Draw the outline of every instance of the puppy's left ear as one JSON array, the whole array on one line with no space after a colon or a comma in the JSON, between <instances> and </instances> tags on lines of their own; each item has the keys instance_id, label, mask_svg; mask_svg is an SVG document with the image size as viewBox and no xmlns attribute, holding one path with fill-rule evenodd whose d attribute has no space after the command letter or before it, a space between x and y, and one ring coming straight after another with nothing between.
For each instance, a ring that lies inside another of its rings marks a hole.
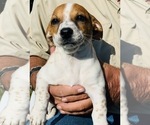
<instances>
[{"instance_id":1,"label":"puppy's left ear","mask_svg":"<svg viewBox=\"0 0 150 125\"><path fill-rule=\"evenodd\" d=\"M93 29L93 39L97 39L96 40L102 39L103 35L103 29L101 24L92 14L91 17Z\"/></svg>"}]
</instances>

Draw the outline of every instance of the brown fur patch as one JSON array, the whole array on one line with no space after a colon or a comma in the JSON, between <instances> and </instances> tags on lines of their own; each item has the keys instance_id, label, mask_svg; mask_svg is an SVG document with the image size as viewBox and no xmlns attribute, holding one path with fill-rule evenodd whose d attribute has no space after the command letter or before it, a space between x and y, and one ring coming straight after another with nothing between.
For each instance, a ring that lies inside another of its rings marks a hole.
<instances>
[{"instance_id":1,"label":"brown fur patch","mask_svg":"<svg viewBox=\"0 0 150 125\"><path fill-rule=\"evenodd\" d=\"M70 14L71 20L75 22L77 26L83 33L86 37L91 37L93 28L91 24L92 24L90 15L87 10L83 7L77 4L75 4L74 3L73 8ZM76 18L78 15L81 15L86 17L86 21L84 22L82 22L78 21L77 23Z\"/></svg>"}]
</instances>

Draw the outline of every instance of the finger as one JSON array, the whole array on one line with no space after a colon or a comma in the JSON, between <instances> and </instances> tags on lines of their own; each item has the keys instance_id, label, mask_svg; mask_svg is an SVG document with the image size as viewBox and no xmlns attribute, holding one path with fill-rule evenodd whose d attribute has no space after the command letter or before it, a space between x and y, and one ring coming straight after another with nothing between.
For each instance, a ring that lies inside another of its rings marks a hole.
<instances>
[{"instance_id":1,"label":"finger","mask_svg":"<svg viewBox=\"0 0 150 125\"><path fill-rule=\"evenodd\" d=\"M82 94L69 96L63 97L62 97L61 101L64 102L73 102L82 100L87 99L90 97L85 93Z\"/></svg>"},{"instance_id":2,"label":"finger","mask_svg":"<svg viewBox=\"0 0 150 125\"><path fill-rule=\"evenodd\" d=\"M75 112L69 112L61 110L60 111L61 114L76 115L82 115L91 114L93 110L93 108L88 109L83 111Z\"/></svg>"},{"instance_id":3,"label":"finger","mask_svg":"<svg viewBox=\"0 0 150 125\"><path fill-rule=\"evenodd\" d=\"M84 111L88 109L92 108L92 103L90 98L87 99L75 102L69 103L61 103L57 105L57 109L60 110L62 110L66 112L77 112Z\"/></svg>"},{"instance_id":4,"label":"finger","mask_svg":"<svg viewBox=\"0 0 150 125\"><path fill-rule=\"evenodd\" d=\"M62 103L62 98L61 97L53 96L54 100L53 103L57 105L57 104Z\"/></svg>"},{"instance_id":5,"label":"finger","mask_svg":"<svg viewBox=\"0 0 150 125\"><path fill-rule=\"evenodd\" d=\"M67 96L74 95L82 93L86 92L85 91L85 90L82 86L78 85L73 86L63 85L59 85L57 86L50 86L49 89L49 93L50 91L51 95L61 97Z\"/></svg>"},{"instance_id":6,"label":"finger","mask_svg":"<svg viewBox=\"0 0 150 125\"><path fill-rule=\"evenodd\" d=\"M66 103L78 101L86 99L87 99L90 97L85 93L77 95L63 97L61 98L56 96L52 97L54 98L54 102L53 100L54 104L58 105L57 104L64 102Z\"/></svg>"}]
</instances>

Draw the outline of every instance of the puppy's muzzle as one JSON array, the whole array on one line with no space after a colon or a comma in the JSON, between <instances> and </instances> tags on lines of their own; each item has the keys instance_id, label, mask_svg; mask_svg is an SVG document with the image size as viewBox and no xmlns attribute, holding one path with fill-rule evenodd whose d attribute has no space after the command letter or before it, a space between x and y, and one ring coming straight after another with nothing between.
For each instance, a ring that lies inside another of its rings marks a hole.
<instances>
[{"instance_id":1,"label":"puppy's muzzle","mask_svg":"<svg viewBox=\"0 0 150 125\"><path fill-rule=\"evenodd\" d=\"M61 40L60 45L65 49L63 50L67 50L65 51L69 53L67 54L69 54L73 53L77 51L80 45L79 43L82 43L77 41L79 41L78 37L73 33L75 33L74 29L73 29L69 27L64 27L60 30L60 34Z\"/></svg>"},{"instance_id":2,"label":"puppy's muzzle","mask_svg":"<svg viewBox=\"0 0 150 125\"><path fill-rule=\"evenodd\" d=\"M73 34L73 30L71 28L67 27L62 29L61 28L60 34L63 40L67 40L71 39L71 38Z\"/></svg>"}]
</instances>

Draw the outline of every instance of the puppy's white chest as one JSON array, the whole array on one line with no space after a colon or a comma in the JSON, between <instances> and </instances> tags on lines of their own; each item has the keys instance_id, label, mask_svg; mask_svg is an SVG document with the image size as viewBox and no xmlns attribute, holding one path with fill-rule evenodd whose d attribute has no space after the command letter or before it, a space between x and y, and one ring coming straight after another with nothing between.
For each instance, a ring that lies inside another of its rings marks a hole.
<instances>
[{"instance_id":1,"label":"puppy's white chest","mask_svg":"<svg viewBox=\"0 0 150 125\"><path fill-rule=\"evenodd\" d=\"M68 84L70 85L79 84L80 80L79 81L80 73L80 66L81 64L76 60L72 58L68 59L69 58L63 59L62 57L62 60L57 63L56 63L54 71L57 77L55 77L55 82L56 80L55 84Z\"/></svg>"},{"instance_id":2,"label":"puppy's white chest","mask_svg":"<svg viewBox=\"0 0 150 125\"><path fill-rule=\"evenodd\" d=\"M79 84L80 70L80 66L83 64L77 60L73 58L68 58L70 57L62 56L61 54L53 53L55 54L51 56L47 63L43 68L43 71L41 72L47 72L47 75L43 75L46 74L44 73L39 74L43 76L40 77L44 77L45 80L50 82L48 83L51 84L68 84L70 85Z\"/></svg>"},{"instance_id":3,"label":"puppy's white chest","mask_svg":"<svg viewBox=\"0 0 150 125\"><path fill-rule=\"evenodd\" d=\"M96 79L95 76L97 76L98 73L100 69L99 63L93 58L85 59L81 59L81 60L71 56L64 54L55 52L55 53L52 54L47 63L41 70L39 74L40 76L48 82L48 84L56 84L54 85L61 84L67 84L71 85L71 86L76 84L80 84L84 83L87 78L92 76L91 80L92 79ZM45 74L46 73L48 74Z\"/></svg>"}]
</instances>

